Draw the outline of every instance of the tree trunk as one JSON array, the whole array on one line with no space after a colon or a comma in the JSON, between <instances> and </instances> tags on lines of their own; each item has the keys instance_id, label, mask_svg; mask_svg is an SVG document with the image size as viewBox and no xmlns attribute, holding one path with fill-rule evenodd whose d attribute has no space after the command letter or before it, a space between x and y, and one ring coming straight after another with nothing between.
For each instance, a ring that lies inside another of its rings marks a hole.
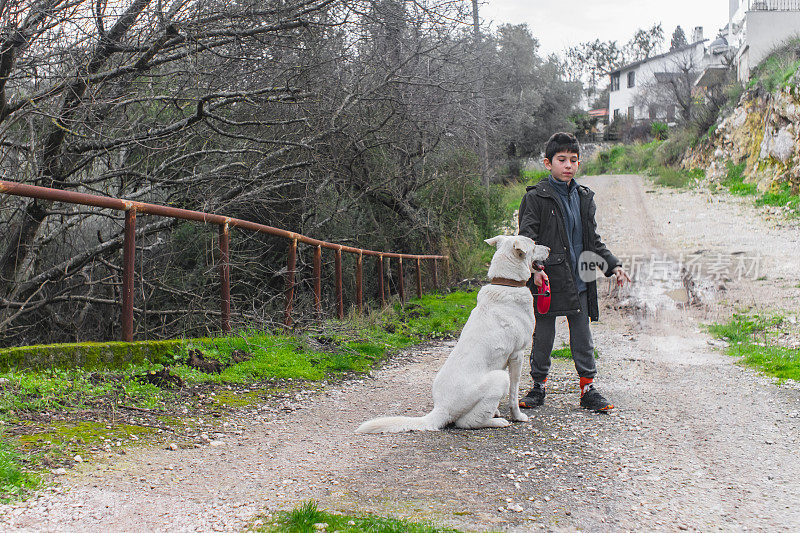
<instances>
[{"instance_id":1,"label":"tree trunk","mask_svg":"<svg viewBox=\"0 0 800 533\"><path fill-rule=\"evenodd\" d=\"M481 179L483 184L488 188L490 184L488 146L486 122L486 102L484 92L484 83L483 78L479 76L476 83L477 111L478 121L476 134L478 142L478 157L480 164ZM477 53L482 41L480 28L479 9L478 0L473 0L473 23L474 41Z\"/></svg>"},{"instance_id":2,"label":"tree trunk","mask_svg":"<svg viewBox=\"0 0 800 533\"><path fill-rule=\"evenodd\" d=\"M86 67L85 72L76 72L74 80L66 90L61 110L45 139L42 149L42 166L36 181L39 185L62 189L65 185L63 180L64 168L63 146L69 123L73 120L88 87L88 77L100 71L115 51L119 43L151 0L135 0L109 31L99 37L98 43ZM6 295L10 294L17 280L21 267L26 264L33 247L34 240L53 202L33 200L19 214L11 226L19 230L12 232L13 238L7 243L5 251L0 256L0 294Z\"/></svg>"}]
</instances>

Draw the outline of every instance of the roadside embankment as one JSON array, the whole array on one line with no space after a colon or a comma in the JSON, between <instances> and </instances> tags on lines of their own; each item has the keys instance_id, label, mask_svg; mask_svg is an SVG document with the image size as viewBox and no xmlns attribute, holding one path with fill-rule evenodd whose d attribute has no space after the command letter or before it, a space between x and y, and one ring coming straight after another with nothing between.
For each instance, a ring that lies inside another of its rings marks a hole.
<instances>
[{"instance_id":1,"label":"roadside embankment","mask_svg":"<svg viewBox=\"0 0 800 533\"><path fill-rule=\"evenodd\" d=\"M433 339L447 338L461 329L475 303L475 292L458 291L445 294L435 294L343 321L329 320L305 331L289 332L242 331L216 338L124 343L89 343L11 348L0 351L0 500L17 497L51 474L63 474L66 468L101 457L125 454L125 447L180 440L202 446L209 445L231 412L270 399L280 409L291 409L298 397L323 384L367 373L399 350Z\"/></svg>"}]
</instances>

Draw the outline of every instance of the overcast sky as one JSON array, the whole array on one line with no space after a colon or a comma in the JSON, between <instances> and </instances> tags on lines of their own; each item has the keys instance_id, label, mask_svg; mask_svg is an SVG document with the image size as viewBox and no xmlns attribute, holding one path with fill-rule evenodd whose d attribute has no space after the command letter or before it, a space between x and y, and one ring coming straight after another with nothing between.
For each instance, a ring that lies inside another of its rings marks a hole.
<instances>
[{"instance_id":1,"label":"overcast sky","mask_svg":"<svg viewBox=\"0 0 800 533\"><path fill-rule=\"evenodd\" d=\"M503 23L527 23L533 34L540 42L543 54L554 52L560 53L569 46L594 39L619 41L620 45L629 40L637 29L650 27L659 22L663 24L667 45L676 26L681 25L689 40L694 26L704 26L704 38L714 39L719 29L728 22L728 0L485 0L480 9L481 18L494 28Z\"/></svg>"}]
</instances>

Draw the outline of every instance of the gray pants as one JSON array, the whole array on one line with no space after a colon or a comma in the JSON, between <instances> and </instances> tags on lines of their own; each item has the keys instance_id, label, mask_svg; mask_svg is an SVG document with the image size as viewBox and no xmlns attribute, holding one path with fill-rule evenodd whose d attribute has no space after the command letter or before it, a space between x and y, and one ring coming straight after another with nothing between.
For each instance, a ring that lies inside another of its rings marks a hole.
<instances>
[{"instance_id":1,"label":"gray pants","mask_svg":"<svg viewBox=\"0 0 800 533\"><path fill-rule=\"evenodd\" d=\"M587 296L587 292L583 291L580 295L581 313L566 316L569 326L571 354L579 377L592 378L596 375L596 369L593 344L589 323ZM537 316L535 326L532 351L530 359L531 375L535 382L543 382L547 376L551 365L551 356L555 335L556 316Z\"/></svg>"}]
</instances>

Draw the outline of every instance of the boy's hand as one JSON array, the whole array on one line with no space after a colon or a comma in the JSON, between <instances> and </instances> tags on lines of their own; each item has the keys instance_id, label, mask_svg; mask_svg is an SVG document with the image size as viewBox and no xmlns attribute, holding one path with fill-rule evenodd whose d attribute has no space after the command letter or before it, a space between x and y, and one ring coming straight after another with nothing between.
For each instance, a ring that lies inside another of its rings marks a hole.
<instances>
[{"instance_id":1,"label":"boy's hand","mask_svg":"<svg viewBox=\"0 0 800 533\"><path fill-rule=\"evenodd\" d=\"M629 283L633 283L628 273L620 266L616 266L612 271L616 277L616 282L619 287L624 286L626 282Z\"/></svg>"},{"instance_id":2,"label":"boy's hand","mask_svg":"<svg viewBox=\"0 0 800 533\"><path fill-rule=\"evenodd\" d=\"M538 271L533 274L534 278L534 283L537 287L541 287L545 281L549 282L549 279L546 273L542 271Z\"/></svg>"}]
</instances>

